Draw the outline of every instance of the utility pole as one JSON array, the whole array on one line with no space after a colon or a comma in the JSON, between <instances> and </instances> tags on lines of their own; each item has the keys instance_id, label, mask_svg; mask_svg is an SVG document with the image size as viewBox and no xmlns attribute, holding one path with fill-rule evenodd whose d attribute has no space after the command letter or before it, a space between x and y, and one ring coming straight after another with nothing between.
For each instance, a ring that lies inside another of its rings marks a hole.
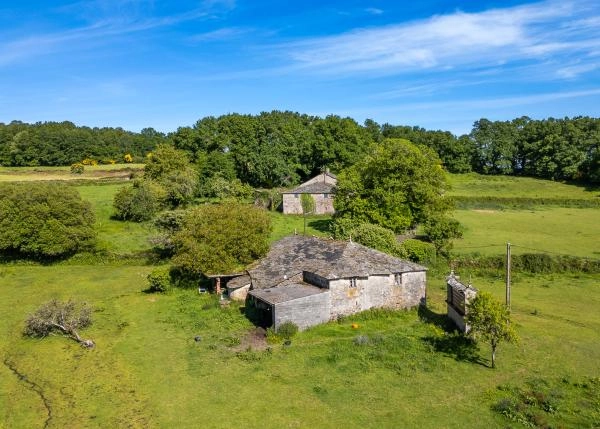
<instances>
[{"instance_id":1,"label":"utility pole","mask_svg":"<svg viewBox=\"0 0 600 429\"><path fill-rule=\"evenodd\" d=\"M506 253L506 306L510 311L511 305L511 246L510 242L507 242Z\"/></svg>"}]
</instances>

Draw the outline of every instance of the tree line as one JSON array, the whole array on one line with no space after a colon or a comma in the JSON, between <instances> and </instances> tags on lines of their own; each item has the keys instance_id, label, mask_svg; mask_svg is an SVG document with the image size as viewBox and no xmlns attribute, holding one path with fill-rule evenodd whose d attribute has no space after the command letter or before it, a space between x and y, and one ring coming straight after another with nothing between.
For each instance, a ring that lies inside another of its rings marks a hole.
<instances>
[{"instance_id":1,"label":"tree line","mask_svg":"<svg viewBox=\"0 0 600 429\"><path fill-rule=\"evenodd\" d=\"M0 123L0 166L65 166L80 162L85 159L104 164L123 163L125 155L130 154L130 161L144 162L145 156L150 151L158 144L166 141L167 137L151 128L143 129L139 134L118 128L94 128L79 126L67 121L61 122L40 122L33 124L29 124L18 121L14 121L8 124Z\"/></svg>"},{"instance_id":2,"label":"tree line","mask_svg":"<svg viewBox=\"0 0 600 429\"><path fill-rule=\"evenodd\" d=\"M147 154L162 143L169 143L186 152L199 173L199 181L209 187L205 193L218 192L220 188L237 179L242 184L263 188L293 185L328 168L335 172L354 164L369 152L371 144L387 138L401 138L432 149L437 153L445 169L453 173L476 172L483 174L521 175L556 180L575 180L591 183L600 183L600 119L587 117L535 120L525 116L509 121L493 121L483 118L475 122L471 132L460 137L443 130L434 131L416 127L379 124L370 119L359 125L354 119L331 115L324 118L292 112L271 111L255 115L230 114L199 119L193 126L181 127L166 136L149 127L136 134L119 128L99 128L79 127L69 122L49 122L30 124L15 121L8 124L0 124L0 166L38 166L69 165L87 158L101 162L122 161L124 154L131 154L135 161L144 162Z\"/></svg>"}]
</instances>

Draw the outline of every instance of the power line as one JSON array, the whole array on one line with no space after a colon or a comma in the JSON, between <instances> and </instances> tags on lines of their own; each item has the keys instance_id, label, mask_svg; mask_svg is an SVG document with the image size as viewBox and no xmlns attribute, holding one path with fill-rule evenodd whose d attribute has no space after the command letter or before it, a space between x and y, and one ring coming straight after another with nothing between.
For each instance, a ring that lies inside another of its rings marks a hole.
<instances>
[{"instance_id":1,"label":"power line","mask_svg":"<svg viewBox=\"0 0 600 429\"><path fill-rule=\"evenodd\" d=\"M582 259L596 262L600 262L600 259L593 258L573 255L562 253L547 250L534 248L529 247L520 245L512 244L511 242L512 247L517 247L528 250L544 253L551 254L559 256L572 257L576 257Z\"/></svg>"},{"instance_id":2,"label":"power line","mask_svg":"<svg viewBox=\"0 0 600 429\"><path fill-rule=\"evenodd\" d=\"M475 246L471 246L455 247L455 249L475 249L484 248L498 247L502 247L506 246L503 244L491 244L493 245Z\"/></svg>"}]
</instances>

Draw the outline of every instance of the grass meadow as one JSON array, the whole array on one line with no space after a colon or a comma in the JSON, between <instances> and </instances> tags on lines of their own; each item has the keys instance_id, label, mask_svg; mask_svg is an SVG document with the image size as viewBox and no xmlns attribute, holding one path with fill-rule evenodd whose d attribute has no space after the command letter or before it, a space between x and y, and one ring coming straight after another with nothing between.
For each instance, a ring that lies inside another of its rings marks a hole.
<instances>
[{"instance_id":1,"label":"grass meadow","mask_svg":"<svg viewBox=\"0 0 600 429\"><path fill-rule=\"evenodd\" d=\"M83 174L71 174L69 166L59 167L4 167L0 166L0 182L42 181L87 181L110 180L127 180L132 173L141 171L143 168L143 164L113 164L111 165L105 165L85 166Z\"/></svg>"},{"instance_id":2,"label":"grass meadow","mask_svg":"<svg viewBox=\"0 0 600 429\"><path fill-rule=\"evenodd\" d=\"M145 294L146 277L154 266L134 262L78 263L76 258L66 264L46 265L13 263L0 266L0 428L102 428L106 427L155 428L369 428L592 427L600 427L600 274L531 275L515 272L512 281L512 310L520 343L499 346L497 369L489 369L489 347L485 344L473 345L447 330L445 318L445 267L434 268L428 273L427 308L408 311L372 311L313 328L297 335L290 346L271 344L265 349L249 341L253 326L245 317L240 303L222 307L214 297L183 289L163 294ZM600 209L545 208L537 210L457 210L454 215L465 225L465 237L455 243L458 252L502 254L505 241L528 247L597 258ZM85 350L69 339L56 336L40 340L21 336L26 316L52 298L86 301L94 308L93 325L80 333L98 344L94 350ZM79 192L94 205L100 249L123 256L147 250L152 226L112 220L112 197L123 184L77 185ZM273 240L304 229L304 218L273 213ZM474 276L470 279L476 287L504 299L502 276ZM307 234L327 235L328 216L307 218ZM501 192L519 192L521 181L510 191L500 178ZM549 182L553 192L562 193L565 185ZM585 191L573 187L573 195Z\"/></svg>"},{"instance_id":3,"label":"grass meadow","mask_svg":"<svg viewBox=\"0 0 600 429\"><path fill-rule=\"evenodd\" d=\"M449 174L448 177L452 187L449 195L472 197L489 197L510 198L514 197L529 198L555 198L578 199L600 199L600 187L590 187L525 177L481 175L473 173L465 174Z\"/></svg>"},{"instance_id":4,"label":"grass meadow","mask_svg":"<svg viewBox=\"0 0 600 429\"><path fill-rule=\"evenodd\" d=\"M440 276L430 278L428 288L429 309L425 312L372 312L314 328L298 335L289 348L275 343L269 350L249 350L242 347L244 335L252 327L235 304L222 309L210 295L198 296L195 291L179 290L163 295L142 293L150 267L72 266L9 266L1 268L0 315L3 320L0 349L5 364L1 367L0 416L5 427L42 427L48 419L48 427L93 427L186 428L375 427L502 427L505 418L490 410L502 393L497 386L521 386L529 379L582 381L600 371L600 301L599 276L516 276L513 286L514 322L521 338L520 344L500 346L497 370L488 369L488 347L470 348L442 330L440 323L444 308L444 282ZM72 299L89 302L95 309L93 326L84 331L82 336L96 340L97 348L89 351L62 337L34 340L21 337L23 322L29 313L51 298ZM501 280L473 279L477 286L502 297L503 288ZM573 421L572 428L583 422L567 414L548 416L561 422ZM8 366L40 388L32 391ZM42 394L51 413L49 421ZM357 330L350 329L353 322L360 324Z\"/></svg>"},{"instance_id":5,"label":"grass meadow","mask_svg":"<svg viewBox=\"0 0 600 429\"><path fill-rule=\"evenodd\" d=\"M463 239L454 240L454 249L456 253L478 253L484 255L489 255L503 253L507 241L514 244L513 253L536 253L541 250L553 253L600 259L600 209L552 208L542 207L531 210L456 210L453 215L464 227Z\"/></svg>"}]
</instances>

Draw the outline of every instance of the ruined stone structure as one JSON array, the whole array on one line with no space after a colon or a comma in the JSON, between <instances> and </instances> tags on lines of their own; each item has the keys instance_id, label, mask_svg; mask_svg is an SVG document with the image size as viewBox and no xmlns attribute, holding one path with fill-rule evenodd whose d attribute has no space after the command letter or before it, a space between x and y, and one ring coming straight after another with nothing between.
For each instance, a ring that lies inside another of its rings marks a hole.
<instances>
[{"instance_id":1,"label":"ruined stone structure","mask_svg":"<svg viewBox=\"0 0 600 429\"><path fill-rule=\"evenodd\" d=\"M230 296L240 298L247 294L248 303L261 310L266 324L276 328L286 321L291 321L302 329L347 315L377 307L392 308L409 308L425 303L426 268L417 264L399 259L356 243L301 236L291 236L274 243L268 255L248 270L248 274L230 281L227 286Z\"/></svg>"},{"instance_id":2,"label":"ruined stone structure","mask_svg":"<svg viewBox=\"0 0 600 429\"><path fill-rule=\"evenodd\" d=\"M465 285L459 281L452 270L450 275L447 278L447 315L455 324L460 331L467 334L471 328L466 324L465 319L467 311L467 305L477 294L477 290L469 284Z\"/></svg>"},{"instance_id":3,"label":"ruined stone structure","mask_svg":"<svg viewBox=\"0 0 600 429\"><path fill-rule=\"evenodd\" d=\"M336 176L327 171L303 183L296 188L292 190L282 193L283 201L283 214L302 214L301 198L301 194L311 194L315 201L315 214L330 214L334 213L333 200L334 195L333 193L337 180Z\"/></svg>"}]
</instances>

